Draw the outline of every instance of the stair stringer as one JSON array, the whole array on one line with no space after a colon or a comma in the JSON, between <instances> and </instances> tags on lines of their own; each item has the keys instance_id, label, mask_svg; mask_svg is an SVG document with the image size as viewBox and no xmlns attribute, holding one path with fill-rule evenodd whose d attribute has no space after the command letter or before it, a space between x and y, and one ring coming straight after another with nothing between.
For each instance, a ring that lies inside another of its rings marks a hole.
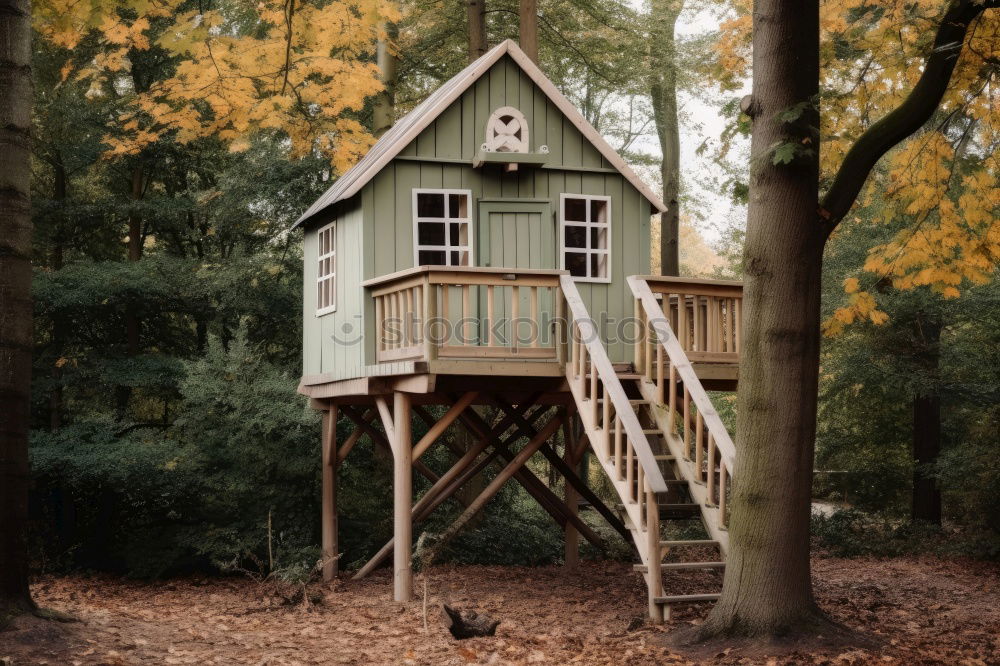
<instances>
[{"instance_id":1,"label":"stair stringer","mask_svg":"<svg viewBox=\"0 0 1000 666\"><path fill-rule=\"evenodd\" d=\"M641 395L649 402L649 411L663 433L663 438L673 458L673 466L687 483L688 489L694 502L699 505L703 524L710 537L718 542L723 559L728 555L729 535L728 530L720 525L719 507L709 501L707 485L699 479L695 467L695 463L685 457L684 442L672 429L668 415L669 407L659 402L655 384L638 378L635 382Z\"/></svg>"},{"instance_id":2,"label":"stair stringer","mask_svg":"<svg viewBox=\"0 0 1000 666\"><path fill-rule=\"evenodd\" d=\"M596 459L617 493L629 520L627 526L631 534L642 565L649 567L647 542L648 536L639 503L631 499L628 484L625 479L618 479L609 453L610 438L598 424L594 423L593 411L590 407L590 399L583 395L579 384L568 370L567 380L576 405L578 414ZM644 577L649 582L647 573ZM657 533L656 540L661 537Z\"/></svg>"}]
</instances>

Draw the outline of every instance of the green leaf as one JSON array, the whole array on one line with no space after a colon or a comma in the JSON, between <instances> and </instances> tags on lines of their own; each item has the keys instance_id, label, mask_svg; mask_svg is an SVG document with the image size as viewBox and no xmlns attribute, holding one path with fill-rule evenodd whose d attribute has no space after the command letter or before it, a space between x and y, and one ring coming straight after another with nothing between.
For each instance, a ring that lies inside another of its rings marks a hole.
<instances>
[{"instance_id":1,"label":"green leaf","mask_svg":"<svg viewBox=\"0 0 1000 666\"><path fill-rule=\"evenodd\" d=\"M796 155L798 147L795 143L788 142L778 145L774 152L772 158L772 163L776 165L783 164L788 164L792 162Z\"/></svg>"}]
</instances>

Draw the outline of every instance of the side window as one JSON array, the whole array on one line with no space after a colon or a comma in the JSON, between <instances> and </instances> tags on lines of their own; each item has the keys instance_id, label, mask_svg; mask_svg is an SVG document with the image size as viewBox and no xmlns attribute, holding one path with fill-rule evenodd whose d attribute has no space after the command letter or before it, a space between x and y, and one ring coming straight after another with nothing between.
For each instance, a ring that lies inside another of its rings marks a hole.
<instances>
[{"instance_id":1,"label":"side window","mask_svg":"<svg viewBox=\"0 0 1000 666\"><path fill-rule=\"evenodd\" d=\"M321 228L318 233L318 259L317 282L317 316L336 310L336 221Z\"/></svg>"},{"instance_id":2,"label":"side window","mask_svg":"<svg viewBox=\"0 0 1000 666\"><path fill-rule=\"evenodd\" d=\"M473 266L472 252L471 192L467 190L438 190L414 189L414 260L416 265Z\"/></svg>"},{"instance_id":3,"label":"side window","mask_svg":"<svg viewBox=\"0 0 1000 666\"><path fill-rule=\"evenodd\" d=\"M571 275L585 281L610 282L610 235L611 204L610 197L602 196L562 194L560 198L560 230L561 268L569 271Z\"/></svg>"}]
</instances>

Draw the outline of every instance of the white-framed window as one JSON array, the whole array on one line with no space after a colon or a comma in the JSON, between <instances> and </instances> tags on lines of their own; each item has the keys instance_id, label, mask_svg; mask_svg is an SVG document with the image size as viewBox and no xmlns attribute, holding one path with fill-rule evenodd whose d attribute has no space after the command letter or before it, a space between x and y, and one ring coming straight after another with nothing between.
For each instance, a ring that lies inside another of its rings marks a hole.
<instances>
[{"instance_id":1,"label":"white-framed window","mask_svg":"<svg viewBox=\"0 0 1000 666\"><path fill-rule=\"evenodd\" d=\"M416 266L425 265L470 266L474 265L472 250L473 239L471 191L454 189L413 189L414 230L414 261Z\"/></svg>"},{"instance_id":2,"label":"white-framed window","mask_svg":"<svg viewBox=\"0 0 1000 666\"><path fill-rule=\"evenodd\" d=\"M318 234L317 296L317 316L336 310L336 221L335 221L319 229Z\"/></svg>"},{"instance_id":3,"label":"white-framed window","mask_svg":"<svg viewBox=\"0 0 1000 666\"><path fill-rule=\"evenodd\" d=\"M560 267L570 272L571 276L581 281L610 282L611 271L610 260L611 231L610 227L611 211L611 199L607 196L560 194Z\"/></svg>"}]
</instances>

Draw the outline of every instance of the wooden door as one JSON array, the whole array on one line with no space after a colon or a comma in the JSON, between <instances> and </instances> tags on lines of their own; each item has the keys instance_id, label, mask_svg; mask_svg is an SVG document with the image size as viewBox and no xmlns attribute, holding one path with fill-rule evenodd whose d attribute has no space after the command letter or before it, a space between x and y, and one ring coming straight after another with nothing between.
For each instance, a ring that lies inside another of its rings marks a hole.
<instances>
[{"instance_id":1,"label":"wooden door","mask_svg":"<svg viewBox=\"0 0 1000 666\"><path fill-rule=\"evenodd\" d=\"M517 269L557 269L555 222L549 200L506 200L494 199L479 201L476 234L476 261L478 266ZM530 322L531 296L529 289L521 289L518 295L518 318L522 322L517 329L517 335L523 343L528 343L532 337L540 334L545 341L549 324L554 314L554 297L550 289L540 289L536 296L538 300L539 321ZM489 312L485 290L478 297L479 319L483 327L494 326L494 322L510 319L514 313L512 289L495 290L493 311ZM514 330L509 321L493 333L510 342L515 338ZM480 337L485 341L487 335L484 329Z\"/></svg>"}]
</instances>

